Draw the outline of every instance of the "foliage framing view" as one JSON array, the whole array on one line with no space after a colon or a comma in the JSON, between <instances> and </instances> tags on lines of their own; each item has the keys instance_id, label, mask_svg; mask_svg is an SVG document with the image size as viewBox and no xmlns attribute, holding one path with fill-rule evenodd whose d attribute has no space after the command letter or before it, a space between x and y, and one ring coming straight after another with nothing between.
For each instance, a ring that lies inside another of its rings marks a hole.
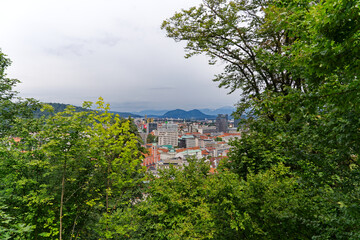
<instances>
[{"instance_id":1,"label":"foliage framing view","mask_svg":"<svg viewBox=\"0 0 360 240\"><path fill-rule=\"evenodd\" d=\"M31 100L16 100L12 88L18 81L6 79L5 70L10 61L1 53L1 112L13 113L0 116L8 126L1 128L2 140L0 156L0 235L2 239L243 239L360 239L360 170L359 166L360 138L360 84L359 80L360 32L360 1L348 0L311 1L307 0L274 1L204 0L200 6L179 12L163 23L162 28L166 30L169 37L186 42L187 57L203 53L210 57L210 65L219 61L225 64L224 72L213 79L232 92L240 88L241 96L237 112L238 117L246 110L249 117L243 121L242 138L233 142L229 158L215 174L209 174L209 167L206 163L193 160L182 170L172 169L162 172L159 179L148 175L145 182L141 165L142 151L129 121L111 117L102 101L98 102L100 113L87 112L75 113L71 108L48 119L32 119L25 102ZM11 137L21 137L21 142L14 142Z\"/></svg>"}]
</instances>

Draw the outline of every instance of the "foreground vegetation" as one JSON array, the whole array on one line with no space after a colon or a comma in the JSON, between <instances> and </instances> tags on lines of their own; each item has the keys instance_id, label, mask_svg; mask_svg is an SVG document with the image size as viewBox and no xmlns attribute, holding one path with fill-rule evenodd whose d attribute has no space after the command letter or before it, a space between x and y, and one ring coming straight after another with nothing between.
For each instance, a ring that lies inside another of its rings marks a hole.
<instances>
[{"instance_id":1,"label":"foreground vegetation","mask_svg":"<svg viewBox=\"0 0 360 240\"><path fill-rule=\"evenodd\" d=\"M240 117L246 110L249 117L243 121L243 137L233 142L229 158L214 174L209 174L209 166L202 161L190 160L190 164L182 170L172 169L162 172L160 178L145 175L140 165L143 151L130 121L112 117L101 98L97 104L100 112L75 112L71 107L49 118L32 119L31 112L38 107L37 101L17 99L12 88L18 81L6 78L5 70L10 61L1 54L1 90L0 207L0 239L360 239L360 170L359 166L360 118L359 47L360 41L360 2L347 0L313 1L304 0L284 1L250 1L204 0L201 6L182 11L162 23L170 38L186 42L187 56L204 53L209 56L211 65L220 60L225 64L225 71L214 78L223 87L242 90L237 113ZM85 108L91 107L87 102Z\"/></svg>"}]
</instances>

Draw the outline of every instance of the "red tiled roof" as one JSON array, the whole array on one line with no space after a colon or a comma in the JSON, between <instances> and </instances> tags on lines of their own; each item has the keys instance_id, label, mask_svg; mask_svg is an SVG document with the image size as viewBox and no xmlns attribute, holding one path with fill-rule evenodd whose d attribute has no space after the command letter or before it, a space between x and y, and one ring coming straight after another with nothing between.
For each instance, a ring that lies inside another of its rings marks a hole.
<instances>
[{"instance_id":1,"label":"red tiled roof","mask_svg":"<svg viewBox=\"0 0 360 240\"><path fill-rule=\"evenodd\" d=\"M215 168L210 168L209 173L214 174L214 173L218 173L217 169Z\"/></svg>"},{"instance_id":2,"label":"red tiled roof","mask_svg":"<svg viewBox=\"0 0 360 240\"><path fill-rule=\"evenodd\" d=\"M144 156L145 158L151 156L155 155L153 154L155 153L153 148L146 149L148 150L148 153L145 153ZM156 154L159 155L160 153L158 149L156 149Z\"/></svg>"},{"instance_id":3,"label":"red tiled roof","mask_svg":"<svg viewBox=\"0 0 360 240\"><path fill-rule=\"evenodd\" d=\"M229 136L241 136L241 133L224 133L222 136L224 137Z\"/></svg>"},{"instance_id":4,"label":"red tiled roof","mask_svg":"<svg viewBox=\"0 0 360 240\"><path fill-rule=\"evenodd\" d=\"M236 136L241 136L241 133L225 133L222 135L216 137L224 138L222 137Z\"/></svg>"},{"instance_id":5,"label":"red tiled roof","mask_svg":"<svg viewBox=\"0 0 360 240\"><path fill-rule=\"evenodd\" d=\"M189 150L196 150L201 148L199 147L193 147L191 148L184 148L176 149L176 152L181 152Z\"/></svg>"},{"instance_id":6,"label":"red tiled roof","mask_svg":"<svg viewBox=\"0 0 360 240\"><path fill-rule=\"evenodd\" d=\"M202 150L202 155L209 155L209 152L206 150Z\"/></svg>"}]
</instances>

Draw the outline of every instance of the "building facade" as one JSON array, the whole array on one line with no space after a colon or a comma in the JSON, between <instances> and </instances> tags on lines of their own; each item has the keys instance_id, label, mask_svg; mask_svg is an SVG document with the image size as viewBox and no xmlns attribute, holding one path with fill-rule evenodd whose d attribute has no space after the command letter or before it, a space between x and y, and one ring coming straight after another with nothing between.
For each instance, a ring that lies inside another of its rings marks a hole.
<instances>
[{"instance_id":1,"label":"building facade","mask_svg":"<svg viewBox=\"0 0 360 240\"><path fill-rule=\"evenodd\" d=\"M221 132L226 133L228 132L228 115L226 114L218 114L217 118L216 119L216 128L217 132Z\"/></svg>"},{"instance_id":2,"label":"building facade","mask_svg":"<svg viewBox=\"0 0 360 240\"><path fill-rule=\"evenodd\" d=\"M148 123L147 126L147 134L151 133L152 131L157 130L158 126L158 124L156 123Z\"/></svg>"},{"instance_id":3,"label":"building facade","mask_svg":"<svg viewBox=\"0 0 360 240\"><path fill-rule=\"evenodd\" d=\"M197 147L199 143L198 144L198 139L196 138L192 135L186 135L182 136L179 140L179 148L188 148Z\"/></svg>"},{"instance_id":4,"label":"building facade","mask_svg":"<svg viewBox=\"0 0 360 240\"><path fill-rule=\"evenodd\" d=\"M167 145L178 146L178 125L176 124L164 124L155 131L155 135L158 136L158 144L161 145Z\"/></svg>"}]
</instances>

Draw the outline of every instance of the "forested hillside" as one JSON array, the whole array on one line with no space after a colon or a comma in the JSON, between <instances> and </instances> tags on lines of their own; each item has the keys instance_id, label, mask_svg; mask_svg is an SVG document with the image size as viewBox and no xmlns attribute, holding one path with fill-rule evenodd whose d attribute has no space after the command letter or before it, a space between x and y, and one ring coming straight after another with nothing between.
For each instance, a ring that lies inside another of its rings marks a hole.
<instances>
[{"instance_id":1,"label":"forested hillside","mask_svg":"<svg viewBox=\"0 0 360 240\"><path fill-rule=\"evenodd\" d=\"M48 117L57 113L62 112L69 106L70 106L69 104L55 103L43 103L52 106L52 110L46 110L41 111L41 107L40 107L34 112L34 116L37 118L39 118L43 116ZM73 106L76 112L80 112L87 111L87 110L81 107L75 106Z\"/></svg>"},{"instance_id":2,"label":"forested hillside","mask_svg":"<svg viewBox=\"0 0 360 240\"><path fill-rule=\"evenodd\" d=\"M52 116L57 113L62 112L68 107L70 106L74 107L76 113L77 112L82 112L87 111L89 110L82 107L69 105L70 104L56 103L43 103L52 107L52 109L42 110L41 106L37 109L34 112L34 116L37 118L44 116L46 117L51 116ZM135 114L124 112L108 111L115 114L117 114L121 117L125 118L132 117L140 117L140 116Z\"/></svg>"},{"instance_id":3,"label":"forested hillside","mask_svg":"<svg viewBox=\"0 0 360 240\"><path fill-rule=\"evenodd\" d=\"M225 69L213 79L231 92L240 89L241 94L236 113L239 117L246 112L247 118L242 120L242 138L234 140L229 155L216 170L210 171L209 162L189 158L189 165L182 169L170 168L161 172L158 177L148 175L141 165L144 152L130 120L113 117L102 98L96 104L98 113L89 110L92 103L84 102L85 111L77 112L71 106L47 118L34 118L32 112L39 107L37 100L18 98L13 89L18 81L7 78L6 70L11 61L0 52L0 135L0 239L7 239L255 239L347 239L360 240L360 79L360 1L340 0L314 1L307 0L279 1L204 0L199 6L182 10L163 22L162 27L170 38L184 42L186 57L202 54L208 55L210 64L220 63Z\"/></svg>"}]
</instances>

